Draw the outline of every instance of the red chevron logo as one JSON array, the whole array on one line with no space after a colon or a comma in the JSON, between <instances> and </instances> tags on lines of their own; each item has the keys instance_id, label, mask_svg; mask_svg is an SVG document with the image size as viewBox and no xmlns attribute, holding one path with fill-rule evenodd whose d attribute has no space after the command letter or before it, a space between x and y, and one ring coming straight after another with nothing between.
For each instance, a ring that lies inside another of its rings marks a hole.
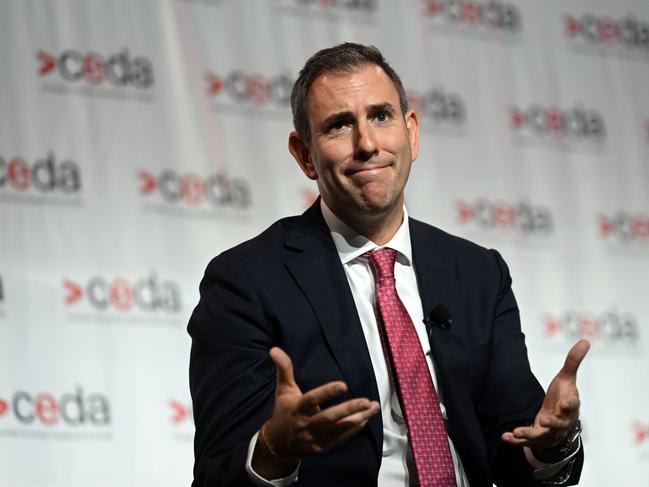
<instances>
[{"instance_id":1,"label":"red chevron logo","mask_svg":"<svg viewBox=\"0 0 649 487\"><path fill-rule=\"evenodd\" d=\"M183 404L175 400L170 400L168 403L172 409L173 413L170 419L172 423L176 424L180 423L184 421L189 417L190 413L189 408Z\"/></svg>"},{"instance_id":2,"label":"red chevron logo","mask_svg":"<svg viewBox=\"0 0 649 487\"><path fill-rule=\"evenodd\" d=\"M633 422L632 429L634 433L634 444L641 444L649 439L649 425L638 422Z\"/></svg>"},{"instance_id":3,"label":"red chevron logo","mask_svg":"<svg viewBox=\"0 0 649 487\"><path fill-rule=\"evenodd\" d=\"M56 66L56 59L47 53L41 50L39 50L36 56L38 60L42 63L38 72L42 76L47 74L53 70Z\"/></svg>"},{"instance_id":4,"label":"red chevron logo","mask_svg":"<svg viewBox=\"0 0 649 487\"><path fill-rule=\"evenodd\" d=\"M83 295L83 288L76 283L66 279L63 283L64 288L69 292L65 299L66 304L71 304L81 299Z\"/></svg>"},{"instance_id":5,"label":"red chevron logo","mask_svg":"<svg viewBox=\"0 0 649 487\"><path fill-rule=\"evenodd\" d=\"M216 74L209 72L205 76L205 78L208 83L208 88L207 93L210 95L215 95L219 93L223 89L224 85L223 79Z\"/></svg>"},{"instance_id":6,"label":"red chevron logo","mask_svg":"<svg viewBox=\"0 0 649 487\"><path fill-rule=\"evenodd\" d=\"M154 175L153 175L147 171L139 171L138 176L142 181L142 185L139 190L141 194L148 194L154 191L157 187L157 181Z\"/></svg>"}]
</instances>

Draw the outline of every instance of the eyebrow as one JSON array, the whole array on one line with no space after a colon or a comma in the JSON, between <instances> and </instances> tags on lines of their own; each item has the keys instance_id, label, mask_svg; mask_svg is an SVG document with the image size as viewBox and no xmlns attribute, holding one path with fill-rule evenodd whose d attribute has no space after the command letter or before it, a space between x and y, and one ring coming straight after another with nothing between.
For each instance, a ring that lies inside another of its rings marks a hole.
<instances>
[{"instance_id":1,"label":"eyebrow","mask_svg":"<svg viewBox=\"0 0 649 487\"><path fill-rule=\"evenodd\" d=\"M368 108L368 112L373 113L381 112L382 111L386 111L392 113L394 113L395 110L392 104L388 102L382 102L384 103L373 104L375 105L370 105Z\"/></svg>"},{"instance_id":2,"label":"eyebrow","mask_svg":"<svg viewBox=\"0 0 649 487\"><path fill-rule=\"evenodd\" d=\"M322 124L325 128L333 125L337 123L349 121L354 117L351 111L341 111L343 112L338 112L331 115L324 120ZM392 104L388 102L378 103L367 106L367 113L373 114L384 111L394 114L395 110Z\"/></svg>"}]
</instances>

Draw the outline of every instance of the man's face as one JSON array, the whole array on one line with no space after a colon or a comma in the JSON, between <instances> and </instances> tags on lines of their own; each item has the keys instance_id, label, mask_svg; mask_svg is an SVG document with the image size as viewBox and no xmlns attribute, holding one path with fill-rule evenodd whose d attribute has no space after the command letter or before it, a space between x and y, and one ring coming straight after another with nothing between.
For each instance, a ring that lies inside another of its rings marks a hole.
<instances>
[{"instance_id":1,"label":"man's face","mask_svg":"<svg viewBox=\"0 0 649 487\"><path fill-rule=\"evenodd\" d=\"M334 213L349 223L368 217L384 216L401 212L403 193L412 162L416 157L418 148L419 120L411 109L405 115L401 112L398 93L393 83L379 66L367 65L349 73L326 73L317 78L310 87L308 98L308 110L312 140L305 142L294 131L289 138L289 148L307 176L317 181L321 196Z\"/></svg>"}]
</instances>

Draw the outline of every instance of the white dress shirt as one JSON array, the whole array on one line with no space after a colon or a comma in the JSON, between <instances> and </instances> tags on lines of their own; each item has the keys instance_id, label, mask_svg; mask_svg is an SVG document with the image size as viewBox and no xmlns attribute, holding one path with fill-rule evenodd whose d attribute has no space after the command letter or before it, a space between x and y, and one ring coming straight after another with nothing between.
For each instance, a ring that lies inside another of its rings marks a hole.
<instances>
[{"instance_id":1,"label":"white dress shirt","mask_svg":"<svg viewBox=\"0 0 649 487\"><path fill-rule=\"evenodd\" d=\"M407 212L405 206L402 224L391 240L381 247L357 232L336 216L321 199L321 210L334 242L346 275L358 313L375 375L380 401L383 430L382 460L379 471L377 486L406 487L411 486L409 469L415 468L407 436L407 430L396 391L390 379L374 310L375 296L375 280L369 260L363 256L366 252L379 248L388 247L397 251L394 273L397 291L414 325L425 356L430 373L439 398L442 415L446 419L443 394L438 388L433 359L423 319L424 315L412 259L412 252ZM258 435L252 437L249 447L246 468L249 477L257 486L286 487L298 479L299 467L287 477L270 481L262 478L252 469L251 462ZM457 487L470 487L460 459L450 438L448 438L456 475ZM534 458L526 447L526 455L531 465L538 468L549 467ZM568 459L559 463L563 466Z\"/></svg>"},{"instance_id":2,"label":"white dress shirt","mask_svg":"<svg viewBox=\"0 0 649 487\"><path fill-rule=\"evenodd\" d=\"M407 430L395 389L390 380L374 310L375 294L374 276L368 259L361 256L365 253L381 247L359 234L336 216L321 200L321 209L339 255L355 302L375 375L380 400L383 429L383 456L378 477L378 486L408 487L410 483L409 468L415 468L407 437ZM404 206L404 220L396 234L385 246L396 250L395 276L397 291L412 320L426 358L433 382L438 392L442 414L446 418L443 398L438 389L429 343L423 319L423 311L412 261L412 253L407 213ZM261 486L286 487L297 479L299 468L286 478L270 481L263 479L252 470L251 461L257 435L250 442L246 469L252 481ZM458 456L449 437L458 487L468 487L468 483Z\"/></svg>"},{"instance_id":3,"label":"white dress shirt","mask_svg":"<svg viewBox=\"0 0 649 487\"><path fill-rule=\"evenodd\" d=\"M378 485L382 486L409 487L409 468L415 468L407 436L407 430L396 391L390 380L374 309L375 299L375 284L374 275L369 260L362 256L367 252L381 247L359 234L336 216L321 200L321 208L345 271L359 316L376 379L380 399L383 430L383 456L378 477ZM434 385L438 393L442 415L446 418L446 412L443 402L443 396L439 390L427 333L423 320L424 316L413 263L407 211L404 206L404 219L398 230L391 240L383 246L396 250L397 254L394 270L397 292L409 315L419 338ZM449 443L456 474L457 487L469 487L458 455L449 437Z\"/></svg>"}]
</instances>

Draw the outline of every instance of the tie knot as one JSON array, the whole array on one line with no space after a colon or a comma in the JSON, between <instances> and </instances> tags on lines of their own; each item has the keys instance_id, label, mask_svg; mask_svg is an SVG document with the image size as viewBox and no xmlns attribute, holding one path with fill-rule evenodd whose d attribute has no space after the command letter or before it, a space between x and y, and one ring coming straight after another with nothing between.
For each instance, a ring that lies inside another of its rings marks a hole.
<instances>
[{"instance_id":1,"label":"tie knot","mask_svg":"<svg viewBox=\"0 0 649 487\"><path fill-rule=\"evenodd\" d=\"M364 255L369 258L376 275L377 279L394 278L394 268L397 252L396 250L389 248L384 248L382 249L368 252Z\"/></svg>"}]
</instances>

